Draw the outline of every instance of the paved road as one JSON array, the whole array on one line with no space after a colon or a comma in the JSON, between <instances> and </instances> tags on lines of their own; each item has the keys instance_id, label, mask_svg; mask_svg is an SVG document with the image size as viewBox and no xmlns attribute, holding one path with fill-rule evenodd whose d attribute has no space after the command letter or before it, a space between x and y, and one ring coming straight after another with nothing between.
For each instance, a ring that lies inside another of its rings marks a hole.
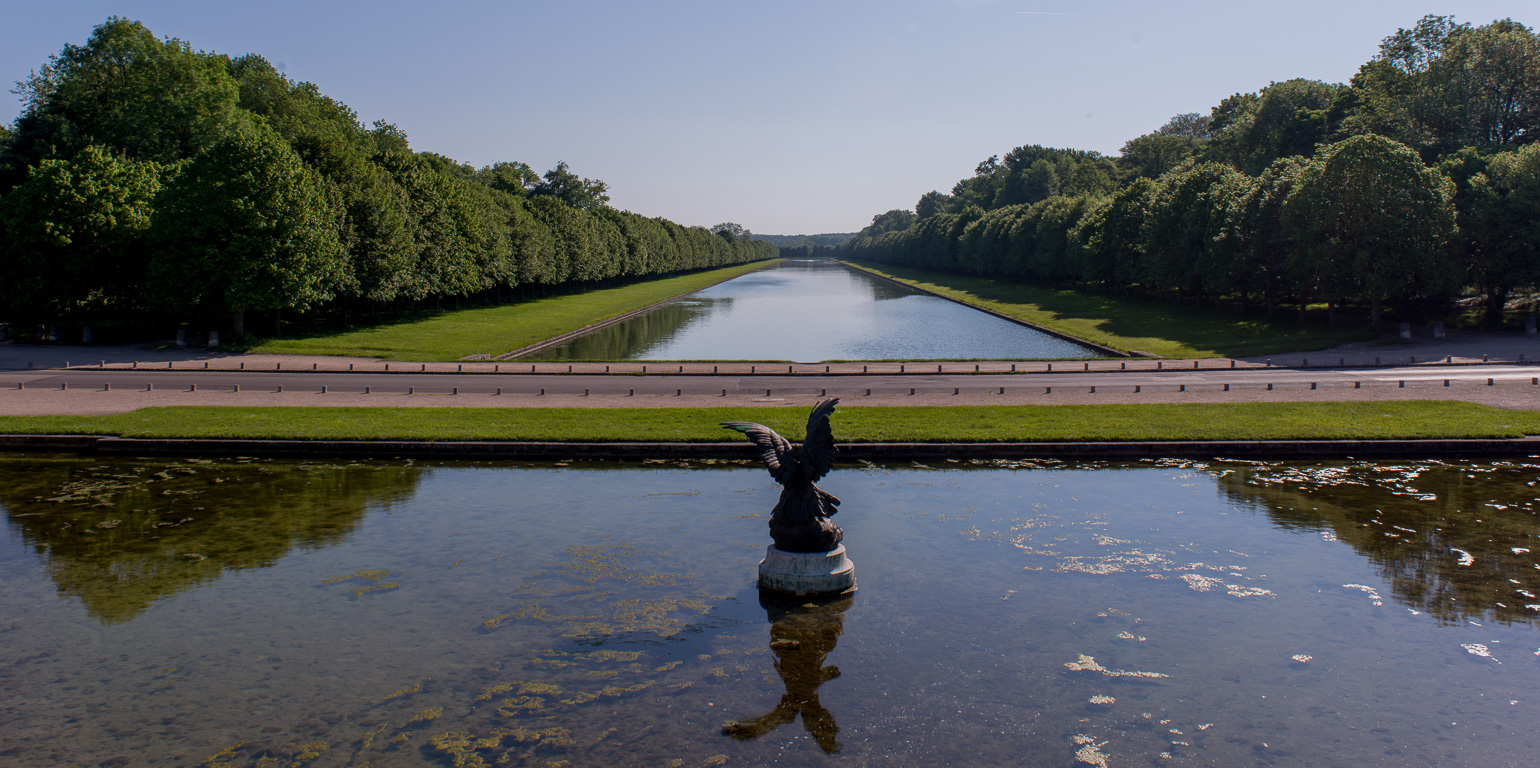
<instances>
[{"instance_id":1,"label":"paved road","mask_svg":"<svg viewBox=\"0 0 1540 768\"><path fill-rule=\"evenodd\" d=\"M1360 368L1220 368L1193 370L1062 371L1009 374L971 373L732 375L519 374L391 372L79 369L39 371L0 371L0 389L58 389L127 390L270 391L361 393L527 394L670 395L823 394L835 395L976 392L1103 388L1130 390L1134 388L1207 390L1287 388L1398 387L1433 383L1468 384L1502 383L1509 386L1540 381L1540 365L1477 364L1467 365Z\"/></svg>"}]
</instances>

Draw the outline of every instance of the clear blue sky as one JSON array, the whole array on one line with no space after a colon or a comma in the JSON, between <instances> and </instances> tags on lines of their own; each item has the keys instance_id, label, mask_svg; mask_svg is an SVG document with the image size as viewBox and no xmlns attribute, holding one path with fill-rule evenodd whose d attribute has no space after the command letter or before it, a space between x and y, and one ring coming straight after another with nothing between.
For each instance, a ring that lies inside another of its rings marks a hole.
<instances>
[{"instance_id":1,"label":"clear blue sky","mask_svg":"<svg viewBox=\"0 0 1540 768\"><path fill-rule=\"evenodd\" d=\"M1431 12L1479 24L1506 17L1534 26L1540 19L1534 0L1424 4L1393 0L1303 0L1289 3L1099 0L697 0L692 2L587 0L439 2L179 2L69 1L12 3L0 32L0 78L19 81L67 42L83 43L94 26L113 14L140 20L158 35L181 38L197 48L233 55L255 52L354 108L365 123L384 118L406 130L415 146L480 166L499 160L522 160L542 171L565 159L577 173L608 182L614 206L699 226L730 220L769 235L856 230L887 209L908 207L930 189L947 189L983 159L1029 143L1116 153L1125 140L1156 128L1175 113L1206 111L1225 96L1296 76L1344 83L1375 52L1381 39ZM0 121L13 121L20 103L0 97Z\"/></svg>"}]
</instances>

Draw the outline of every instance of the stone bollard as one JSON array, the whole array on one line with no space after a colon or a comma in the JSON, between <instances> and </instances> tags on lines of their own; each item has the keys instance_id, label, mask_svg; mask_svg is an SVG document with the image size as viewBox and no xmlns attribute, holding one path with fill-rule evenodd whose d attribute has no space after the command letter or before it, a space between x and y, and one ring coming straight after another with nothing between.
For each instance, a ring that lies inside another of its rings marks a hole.
<instances>
[{"instance_id":1,"label":"stone bollard","mask_svg":"<svg viewBox=\"0 0 1540 768\"><path fill-rule=\"evenodd\" d=\"M86 325L81 327L81 342L84 344L93 344L94 338L91 326Z\"/></svg>"},{"instance_id":2,"label":"stone bollard","mask_svg":"<svg viewBox=\"0 0 1540 768\"><path fill-rule=\"evenodd\" d=\"M1433 337L1437 339L1442 339L1447 338L1443 321L1434 321L1432 333Z\"/></svg>"},{"instance_id":3,"label":"stone bollard","mask_svg":"<svg viewBox=\"0 0 1540 768\"><path fill-rule=\"evenodd\" d=\"M178 329L176 333L175 343L178 348L187 348L187 333L185 329Z\"/></svg>"},{"instance_id":4,"label":"stone bollard","mask_svg":"<svg viewBox=\"0 0 1540 768\"><path fill-rule=\"evenodd\" d=\"M1411 326L1409 322L1402 322L1399 326L1399 338L1410 340L1412 338L1411 331Z\"/></svg>"},{"instance_id":5,"label":"stone bollard","mask_svg":"<svg viewBox=\"0 0 1540 768\"><path fill-rule=\"evenodd\" d=\"M209 331L207 346L210 349L218 349L220 345L220 336L217 330Z\"/></svg>"}]
</instances>

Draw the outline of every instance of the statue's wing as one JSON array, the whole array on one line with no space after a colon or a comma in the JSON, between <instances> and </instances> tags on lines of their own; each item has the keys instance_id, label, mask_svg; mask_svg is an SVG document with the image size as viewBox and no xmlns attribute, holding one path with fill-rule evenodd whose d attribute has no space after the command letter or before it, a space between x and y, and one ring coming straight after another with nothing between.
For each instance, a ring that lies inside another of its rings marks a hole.
<instances>
[{"instance_id":1,"label":"statue's wing","mask_svg":"<svg viewBox=\"0 0 1540 768\"><path fill-rule=\"evenodd\" d=\"M828 473L834 466L836 451L829 419L839 401L837 397L819 403L810 415L807 426L806 436L801 453L801 458L807 469L810 480L816 481Z\"/></svg>"},{"instance_id":2,"label":"statue's wing","mask_svg":"<svg viewBox=\"0 0 1540 768\"><path fill-rule=\"evenodd\" d=\"M760 458L765 464L776 481L784 484L785 477L797 462L790 443L772 429L761 424L749 422L722 422L720 426L744 433L760 450Z\"/></svg>"}]
</instances>

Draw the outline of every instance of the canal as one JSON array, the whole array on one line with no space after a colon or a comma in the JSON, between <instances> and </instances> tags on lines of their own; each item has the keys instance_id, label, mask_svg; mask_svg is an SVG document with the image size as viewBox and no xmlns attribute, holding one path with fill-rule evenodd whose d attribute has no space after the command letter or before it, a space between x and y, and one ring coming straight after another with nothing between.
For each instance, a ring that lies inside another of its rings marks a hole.
<instances>
[{"instance_id":1,"label":"canal","mask_svg":"<svg viewBox=\"0 0 1540 768\"><path fill-rule=\"evenodd\" d=\"M778 488L761 467L730 462L429 464L395 461L184 460L0 454L0 762L6 765L431 766L1011 765L1435 766L1528 764L1540 746L1540 575L1534 462L947 462L932 466L843 466L828 477L860 587L852 599L816 606L761 604L753 582Z\"/></svg>"},{"instance_id":2,"label":"canal","mask_svg":"<svg viewBox=\"0 0 1540 768\"><path fill-rule=\"evenodd\" d=\"M776 360L815 362L835 360L1032 359L1088 358L1102 355L1095 350L831 261L790 259L774 267L745 275L674 301L646 313L522 358L534 360Z\"/></svg>"}]
</instances>

